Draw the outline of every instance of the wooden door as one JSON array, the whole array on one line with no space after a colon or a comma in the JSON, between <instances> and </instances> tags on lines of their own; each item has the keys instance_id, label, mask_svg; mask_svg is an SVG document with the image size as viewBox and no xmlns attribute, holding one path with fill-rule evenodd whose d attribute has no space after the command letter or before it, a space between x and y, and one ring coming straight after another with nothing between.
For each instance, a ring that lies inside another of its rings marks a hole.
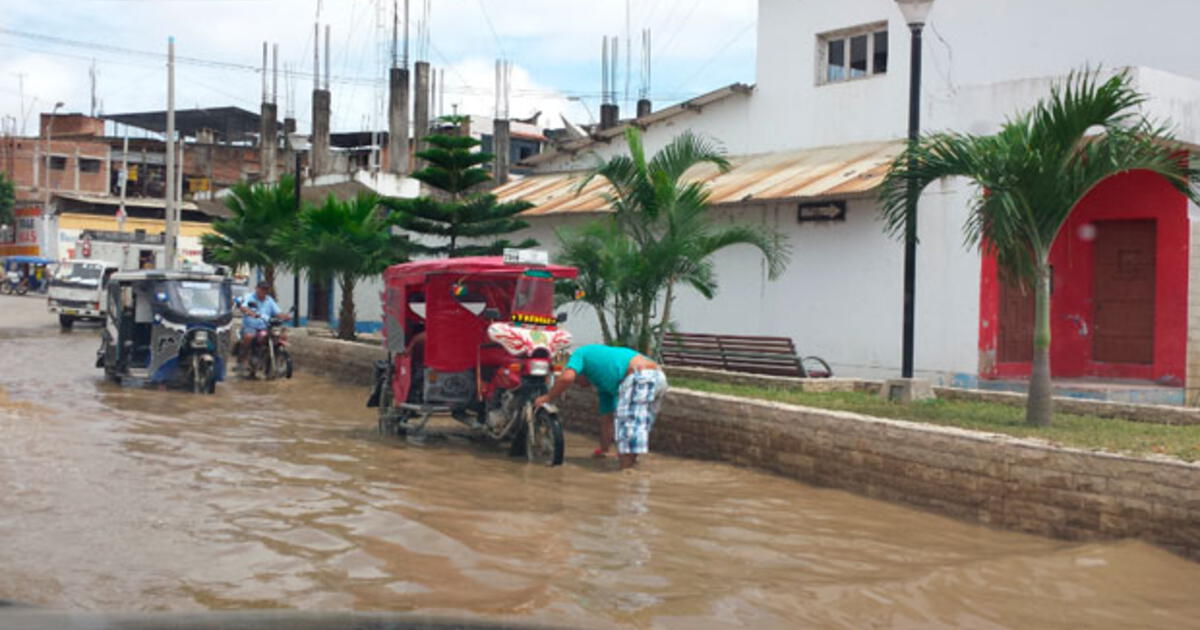
<instances>
[{"instance_id":1,"label":"wooden door","mask_svg":"<svg viewBox=\"0 0 1200 630\"><path fill-rule=\"evenodd\" d=\"M1033 338L1035 307L1035 295L1032 287L1024 288L1018 283L1007 280L1002 271L999 278L1000 292L999 325L997 360L1004 363L1013 362L1031 362L1033 357Z\"/></svg>"},{"instance_id":2,"label":"wooden door","mask_svg":"<svg viewBox=\"0 0 1200 630\"><path fill-rule=\"evenodd\" d=\"M1094 315L1093 360L1099 362L1152 364L1154 356L1154 334L1156 262L1156 221L1152 220L1098 221L1094 253Z\"/></svg>"},{"instance_id":3,"label":"wooden door","mask_svg":"<svg viewBox=\"0 0 1200 630\"><path fill-rule=\"evenodd\" d=\"M309 310L309 319L316 321L330 321L330 305L331 301L330 288L333 281L320 282L314 281L310 281Z\"/></svg>"}]
</instances>

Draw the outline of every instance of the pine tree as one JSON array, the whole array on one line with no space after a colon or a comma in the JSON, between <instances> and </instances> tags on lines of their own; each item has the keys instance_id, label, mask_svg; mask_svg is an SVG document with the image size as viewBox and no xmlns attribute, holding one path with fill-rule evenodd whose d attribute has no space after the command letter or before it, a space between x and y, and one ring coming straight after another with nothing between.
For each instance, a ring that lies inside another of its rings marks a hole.
<instances>
[{"instance_id":1,"label":"pine tree","mask_svg":"<svg viewBox=\"0 0 1200 630\"><path fill-rule=\"evenodd\" d=\"M498 255L507 247L535 247L538 242L530 238L515 244L497 237L526 228L528 224L515 216L533 206L523 201L499 203L496 196L479 188L492 178L484 165L491 162L495 156L487 152L473 151L481 142L460 132L467 117L449 116L441 119L453 126L452 132L430 135L425 139L431 147L416 154L427 162L427 166L413 174L414 178L436 190L436 194L411 199L387 198L381 203L393 211L395 224L411 233L445 239L441 244L410 243L411 253L453 257L488 255Z\"/></svg>"}]
</instances>

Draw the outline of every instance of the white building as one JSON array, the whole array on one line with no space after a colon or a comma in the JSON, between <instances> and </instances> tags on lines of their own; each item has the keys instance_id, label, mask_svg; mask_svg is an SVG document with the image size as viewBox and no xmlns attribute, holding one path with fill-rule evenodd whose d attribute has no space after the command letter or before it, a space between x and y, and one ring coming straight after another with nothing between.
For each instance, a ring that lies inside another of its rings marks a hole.
<instances>
[{"instance_id":1,"label":"white building","mask_svg":"<svg viewBox=\"0 0 1200 630\"><path fill-rule=\"evenodd\" d=\"M883 234L874 192L889 160L900 148L907 129L910 33L894 0L759 0L756 78L752 86L734 85L639 119L648 152L654 152L685 128L722 142L735 164L734 171L713 183L714 217L770 225L788 235L795 258L783 278L769 283L756 251L731 249L718 257L719 295L712 303L685 289L677 307L680 330L791 336L802 353L825 356L841 375L896 376L900 365L903 245ZM1119 0L1007 0L1000 2L937 0L925 28L922 129L990 133L1012 114L1048 94L1050 86L1074 68L1130 68L1139 89L1151 97L1144 109L1150 116L1172 122L1179 140L1200 146L1200 58L1186 55L1184 46L1200 16L1200 3L1189 0L1150 0L1133 9ZM994 271L978 253L965 248L962 228L971 187L952 180L928 188L920 202L915 361L918 373L941 382L972 385L978 377L1020 376L1029 364L1003 343L1021 334L1000 326L1002 300L1012 298L994 285ZM1188 263L1196 211L1179 195L1173 196L1135 179L1116 182L1114 194L1094 202L1089 221L1133 218L1157 222L1158 281L1153 321L1152 356L1125 363L1106 361L1096 346L1094 312L1068 312L1076 303L1055 304L1055 360L1057 376L1149 378L1180 387L1187 374L1200 383L1200 362L1196 348L1185 353L1189 329L1200 331L1200 313L1188 310ZM529 214L533 235L547 245L558 242L553 231L583 224L604 208L595 195L570 193L574 172L625 149L619 126L526 161L537 173L501 189L502 198L525 198L537 205ZM844 221L799 222L799 205L816 201L845 203ZM597 337L592 313L581 311L571 323L586 341ZM1108 209L1104 201L1132 195L1133 215ZM1091 250L1084 270L1062 270L1064 282L1092 276ZM1074 297L1084 306L1093 302L1091 293Z\"/></svg>"}]
</instances>

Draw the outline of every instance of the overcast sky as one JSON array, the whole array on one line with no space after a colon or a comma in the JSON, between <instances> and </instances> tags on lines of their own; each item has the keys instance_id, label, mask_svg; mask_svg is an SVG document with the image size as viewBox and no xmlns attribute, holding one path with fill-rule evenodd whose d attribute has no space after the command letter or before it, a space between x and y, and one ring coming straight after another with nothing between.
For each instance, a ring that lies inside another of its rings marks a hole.
<instances>
[{"instance_id":1,"label":"overcast sky","mask_svg":"<svg viewBox=\"0 0 1200 630\"><path fill-rule=\"evenodd\" d=\"M66 112L90 111L89 69L94 61L97 72L97 94L106 113L165 109L165 60L136 52L165 53L168 36L175 36L177 56L225 65L179 62L176 72L176 100L178 108L233 105L257 111L261 100L261 46L264 39L280 44L280 113L295 113L301 132L309 129L314 20L330 24L334 131L348 131L387 126L381 114L382 89L373 83L389 64L393 0L0 0L0 115L22 119L19 75L23 75L26 132L36 134L37 113L62 100ZM625 94L626 0L430 0L428 59L435 68L445 68L446 110L459 103L461 112L492 115L495 59L502 56L513 61L511 116L525 117L541 109L545 126L559 126L558 113L563 111L575 122L587 122L599 114L601 36L621 36L617 98ZM630 99L636 99L640 80L640 29L652 29L652 72L650 94L657 107L737 81L753 82L756 0L631 0L629 26L634 45L629 84ZM417 30L426 0L410 0L412 57L418 59ZM288 80L282 76L285 64L305 75Z\"/></svg>"}]
</instances>

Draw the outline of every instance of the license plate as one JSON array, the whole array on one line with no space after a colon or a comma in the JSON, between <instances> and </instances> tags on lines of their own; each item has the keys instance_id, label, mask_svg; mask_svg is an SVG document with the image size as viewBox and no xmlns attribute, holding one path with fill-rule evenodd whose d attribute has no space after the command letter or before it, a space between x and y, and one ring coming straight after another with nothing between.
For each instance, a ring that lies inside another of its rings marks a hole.
<instances>
[{"instance_id":1,"label":"license plate","mask_svg":"<svg viewBox=\"0 0 1200 630\"><path fill-rule=\"evenodd\" d=\"M63 313L69 315L75 315L79 314L79 310L77 309L63 309Z\"/></svg>"}]
</instances>

